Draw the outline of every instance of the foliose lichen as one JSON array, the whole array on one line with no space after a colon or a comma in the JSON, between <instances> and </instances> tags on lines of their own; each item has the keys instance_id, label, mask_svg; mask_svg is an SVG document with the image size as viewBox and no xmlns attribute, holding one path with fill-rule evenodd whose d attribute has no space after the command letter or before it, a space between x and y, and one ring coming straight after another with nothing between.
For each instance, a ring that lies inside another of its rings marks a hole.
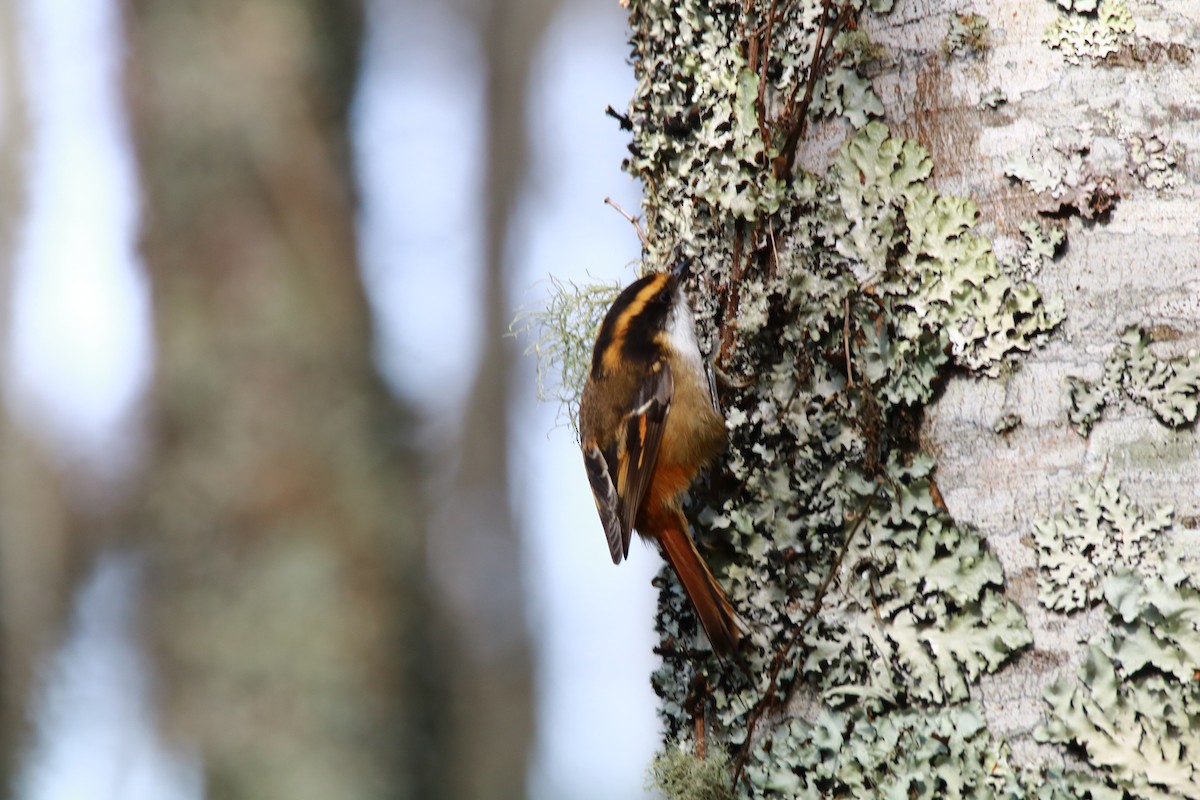
<instances>
[{"instance_id":1,"label":"foliose lichen","mask_svg":"<svg viewBox=\"0 0 1200 800\"><path fill-rule=\"evenodd\" d=\"M978 105L980 109L996 109L1008 102L1008 98L1004 91L998 87L993 87L981 95Z\"/></svg>"},{"instance_id":2,"label":"foliose lichen","mask_svg":"<svg viewBox=\"0 0 1200 800\"><path fill-rule=\"evenodd\" d=\"M1127 398L1151 410L1162 423L1176 427L1194 422L1200 405L1200 354L1195 351L1170 359L1160 359L1150 349L1151 339L1147 332L1135 325L1126 328L1106 362L1100 379L1092 382L1072 375L1067 382L1069 407L1068 418L1082 436L1087 436L1109 403L1121 397Z\"/></svg>"},{"instance_id":3,"label":"foliose lichen","mask_svg":"<svg viewBox=\"0 0 1200 800\"><path fill-rule=\"evenodd\" d=\"M844 147L835 163L835 173L841 180L835 187L841 203L827 223L830 237L856 279L882 296L903 296L905 302L892 309L899 334L893 347L927 332L945 337L955 361L971 370L994 376L1003 358L1039 345L1064 316L1061 301L1044 299L1031 283L1011 280L1001 269L988 241L971 232L979 212L971 200L940 195L927 184L933 167L926 151L914 142L890 138L884 125L872 122ZM911 396L909 402L928 398Z\"/></svg>"},{"instance_id":4,"label":"foliose lichen","mask_svg":"<svg viewBox=\"0 0 1200 800\"><path fill-rule=\"evenodd\" d=\"M691 231L679 228L679 218L694 218L697 200L715 215L751 220L776 212L786 189L784 182L762 167L766 164L766 145L761 134L757 105L760 89L759 74L749 69L740 49L731 42L727 26L721 24L719 3L712 11L696 3L682 3L669 14L655 13L650 2L631 6L631 26L646 25L643 35L635 38L641 80L629 112L636 134L627 168L637 176L667 177L678 186L659 188L688 198L689 206L667 220L659 220L660 209L648 208L652 233L670 223L673 235L685 239ZM685 54L678 62L673 55L662 58L651 53ZM790 79L795 79L796 64L789 64Z\"/></svg>"},{"instance_id":5,"label":"foliose lichen","mask_svg":"<svg viewBox=\"0 0 1200 800\"><path fill-rule=\"evenodd\" d=\"M1158 574L1163 566L1161 555L1164 534L1172 525L1174 510L1168 506L1160 506L1148 512L1141 509L1121 491L1119 482L1115 477L1107 476L1080 485L1072 494L1068 511L1033 525L1033 538L1038 550L1038 575L1039 599L1046 607L1056 611L1069 612L1090 607L1102 599L1104 582L1118 573L1150 578Z\"/></svg>"},{"instance_id":6,"label":"foliose lichen","mask_svg":"<svg viewBox=\"0 0 1200 800\"><path fill-rule=\"evenodd\" d=\"M1061 680L1051 685L1045 693L1050 715L1036 735L1043 741L1070 744L1083 750L1090 765L1099 771L1096 778L1112 791L1112 796L1155 799L1200 797L1200 691L1196 691L1200 658L1200 596L1195 575L1187 572L1179 562L1165 561L1159 574L1118 573L1103 581L1104 600L1109 613L1109 631L1091 644L1076 680Z\"/></svg>"},{"instance_id":7,"label":"foliose lichen","mask_svg":"<svg viewBox=\"0 0 1200 800\"><path fill-rule=\"evenodd\" d=\"M1042 214L1060 216L1066 213L1074 214L1088 220L1105 218L1119 198L1114 176L1092 164L1090 154L1093 149L1094 133L1089 127L1060 132L1052 143L1039 142L1032 148L1023 148L1010 154L1005 165L1005 175L1023 183L1037 196L1037 210Z\"/></svg>"},{"instance_id":8,"label":"foliose lichen","mask_svg":"<svg viewBox=\"0 0 1200 800\"><path fill-rule=\"evenodd\" d=\"M1154 190L1170 189L1181 185L1186 181L1176 168L1183 157L1183 148L1176 144L1168 144L1157 134L1140 135L1130 134L1123 138L1134 174L1145 187Z\"/></svg>"},{"instance_id":9,"label":"foliose lichen","mask_svg":"<svg viewBox=\"0 0 1200 800\"><path fill-rule=\"evenodd\" d=\"M1059 15L1044 33L1043 41L1052 48L1060 50L1067 61L1073 64L1080 64L1085 57L1094 60L1102 59L1132 41L1135 25L1132 14L1125 0L1099 0L1098 6L1093 0L1059 0L1059 4L1071 11ZM1093 6L1095 14L1083 13L1092 11Z\"/></svg>"},{"instance_id":10,"label":"foliose lichen","mask_svg":"<svg viewBox=\"0 0 1200 800\"><path fill-rule=\"evenodd\" d=\"M952 14L949 20L949 29L941 47L945 57L979 55L989 48L988 36L989 24L986 18L978 14Z\"/></svg>"},{"instance_id":11,"label":"foliose lichen","mask_svg":"<svg viewBox=\"0 0 1200 800\"><path fill-rule=\"evenodd\" d=\"M994 433L1001 434L1005 434L1014 430L1022 424L1023 420L1020 414L1015 412L1007 412L998 417L991 426Z\"/></svg>"},{"instance_id":12,"label":"foliose lichen","mask_svg":"<svg viewBox=\"0 0 1200 800\"><path fill-rule=\"evenodd\" d=\"M813 722L793 718L783 725L769 742L758 745L746 769L754 785L762 790L758 797L803 800L837 797L872 797L917 799L1022 797L1018 776L1009 763L1007 747L990 735L978 706L967 704L927 710L897 710L873 716L860 709L822 712Z\"/></svg>"},{"instance_id":13,"label":"foliose lichen","mask_svg":"<svg viewBox=\"0 0 1200 800\"><path fill-rule=\"evenodd\" d=\"M1066 233L1061 226L1044 224L1036 220L1027 220L1019 224L1019 229L1023 235L1025 247L1015 261L1003 264L1014 274L1027 281L1032 280L1041 272L1042 268L1053 261L1059 254L1066 239Z\"/></svg>"},{"instance_id":14,"label":"foliose lichen","mask_svg":"<svg viewBox=\"0 0 1200 800\"><path fill-rule=\"evenodd\" d=\"M987 769L953 764L999 752L971 703L973 682L1000 667L1032 639L1021 612L1004 594L1002 569L979 532L956 523L937 501L933 460L919 451L919 415L950 367L994 376L1012 359L1045 341L1064 315L1062 306L1003 264L975 228L979 211L970 200L939 194L931 185L933 165L926 150L872 119L883 110L859 67L879 54L843 29L809 85L818 39L861 4L632 1L629 9L637 83L628 116L633 135L628 169L644 182L650 262L674 246L695 258L704 290L693 297L702 345L733 380L724 395L731 444L721 468L693 490L692 529L747 627L744 670L727 669L708 654L688 604L670 572L659 576L662 667L652 676L668 738L693 747L700 714L709 752L720 742L755 779L737 784L738 797L750 796L778 777L784 787L808 772L789 760L805 738L841 737L846 750L837 780L856 786L853 770L883 778L897 740L909 749L908 776L886 784L943 791L976 780L988 785ZM838 115L856 127L821 177L798 170L780 172L797 121L787 112L811 84L810 116ZM769 731L788 701L807 696L814 710ZM966 20L963 35L982 36L987 24Z\"/></svg>"}]
</instances>

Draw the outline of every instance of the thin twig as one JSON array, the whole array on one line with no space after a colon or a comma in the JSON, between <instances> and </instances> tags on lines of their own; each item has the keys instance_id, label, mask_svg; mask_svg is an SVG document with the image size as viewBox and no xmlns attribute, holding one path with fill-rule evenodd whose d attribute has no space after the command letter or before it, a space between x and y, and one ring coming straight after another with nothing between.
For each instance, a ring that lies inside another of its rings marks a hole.
<instances>
[{"instance_id":1,"label":"thin twig","mask_svg":"<svg viewBox=\"0 0 1200 800\"><path fill-rule=\"evenodd\" d=\"M850 297L848 294L844 299L844 317L843 334L847 382L847 388L854 388L854 383L853 370L850 349Z\"/></svg>"},{"instance_id":2,"label":"thin twig","mask_svg":"<svg viewBox=\"0 0 1200 800\"><path fill-rule=\"evenodd\" d=\"M844 0L831 26L827 28L828 13L831 7L831 0L823 0L818 37L805 87L805 94L799 106L793 110L792 128L775 162L775 171L777 178L790 174L794 165L798 145L807 130L808 118L817 80L822 77L826 66L826 60L831 50L834 39L848 24L851 12L851 0Z\"/></svg>"},{"instance_id":3,"label":"thin twig","mask_svg":"<svg viewBox=\"0 0 1200 800\"><path fill-rule=\"evenodd\" d=\"M728 348L733 344L735 321L731 321L731 317L735 318L740 298L740 285L746 269L742 255L744 236L741 225L735 227L733 242L733 262L722 306L719 333L719 348L716 362L718 366L725 363ZM745 259L749 261L749 254Z\"/></svg>"},{"instance_id":4,"label":"thin twig","mask_svg":"<svg viewBox=\"0 0 1200 800\"><path fill-rule=\"evenodd\" d=\"M765 714L785 704L792 694L790 688L782 699L777 694L779 676L790 654L808 625L820 611L826 593L839 569L849 545L867 517L865 512L857 521L846 537L833 562L818 589L812 605L803 620L796 626L784 647L778 650L773 658L768 686L753 710L748 721L745 741L740 750L735 765L731 789L735 790L744 773L744 768L753 744L753 734L759 722Z\"/></svg>"},{"instance_id":5,"label":"thin twig","mask_svg":"<svg viewBox=\"0 0 1200 800\"><path fill-rule=\"evenodd\" d=\"M772 0L768 10L766 22L759 49L759 62L758 66L759 78L758 96L757 100L759 123L764 142L770 144L771 138L766 117L766 104L765 99L768 80L768 70L774 29L778 11L778 0Z\"/></svg>"},{"instance_id":6,"label":"thin twig","mask_svg":"<svg viewBox=\"0 0 1200 800\"><path fill-rule=\"evenodd\" d=\"M649 248L649 241L647 236L640 224L639 218L628 213L618 204L609 197L605 197L604 203L612 207L633 225L641 243L644 248Z\"/></svg>"},{"instance_id":7,"label":"thin twig","mask_svg":"<svg viewBox=\"0 0 1200 800\"><path fill-rule=\"evenodd\" d=\"M768 225L768 236L771 243L771 257L768 272L768 276L772 278L777 277L779 260L778 253L778 247L775 235L773 223L773 218L768 217L767 221Z\"/></svg>"}]
</instances>

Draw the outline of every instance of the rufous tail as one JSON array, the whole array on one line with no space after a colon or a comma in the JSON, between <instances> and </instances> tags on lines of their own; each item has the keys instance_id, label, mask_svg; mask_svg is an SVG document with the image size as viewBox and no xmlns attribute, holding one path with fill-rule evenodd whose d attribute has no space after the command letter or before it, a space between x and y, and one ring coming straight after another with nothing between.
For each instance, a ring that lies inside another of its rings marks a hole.
<instances>
[{"instance_id":1,"label":"rufous tail","mask_svg":"<svg viewBox=\"0 0 1200 800\"><path fill-rule=\"evenodd\" d=\"M664 555L675 571L696 613L714 651L720 656L728 656L736 653L742 634L734 610L727 597L696 548L688 531L687 522L681 511L675 510L674 514L664 514L663 526L656 534Z\"/></svg>"}]
</instances>

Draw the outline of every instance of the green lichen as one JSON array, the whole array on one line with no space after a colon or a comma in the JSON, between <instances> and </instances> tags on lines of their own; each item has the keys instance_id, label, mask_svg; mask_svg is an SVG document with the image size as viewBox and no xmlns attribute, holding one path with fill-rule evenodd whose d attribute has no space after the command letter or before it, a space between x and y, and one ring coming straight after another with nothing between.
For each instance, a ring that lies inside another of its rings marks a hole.
<instances>
[{"instance_id":1,"label":"green lichen","mask_svg":"<svg viewBox=\"0 0 1200 800\"><path fill-rule=\"evenodd\" d=\"M1023 420L1020 414L1015 412L1009 412L998 417L992 425L992 431L998 434L1005 434L1014 430L1022 424Z\"/></svg>"},{"instance_id":2,"label":"green lichen","mask_svg":"<svg viewBox=\"0 0 1200 800\"><path fill-rule=\"evenodd\" d=\"M804 640L808 652L802 666L828 703L839 704L850 700L867 708L915 700L937 703L966 701L969 683L1000 666L1014 652L1032 641L1021 611L1002 597L1002 569L977 532L956 525L933 505L929 482L932 460L918 456L911 467L890 469L900 493L888 510L870 519L848 548L842 562L849 573L868 577L863 580L846 580L826 598L820 622Z\"/></svg>"},{"instance_id":3,"label":"green lichen","mask_svg":"<svg viewBox=\"0 0 1200 800\"><path fill-rule=\"evenodd\" d=\"M966 702L977 677L997 669L1032 640L1020 610L1003 596L1003 571L977 531L955 524L933 501L932 460L909 449L910 413L931 398L940 373L953 364L987 375L1049 335L1062 313L1030 286L1003 273L987 241L974 234L975 206L930 189L931 165L925 150L871 122L843 146L826 181L802 184L791 214L803 221L775 240L776 274L755 274L744 281L734 367L745 364L755 379L733 402L726 419L732 441L723 471L737 488L693 515L701 540L726 542L730 549L708 555L753 633L747 673L709 671L715 735L736 746L744 740L755 701L766 691L770 660L797 627L803 626L796 653L779 674L781 683L807 686L827 709L852 706L883 712L916 701L937 704ZM694 673L670 656L653 678L670 735L689 737L688 697ZM674 581L663 576L659 627L669 648L698 646L695 623ZM822 596L821 583L832 570L836 579Z\"/></svg>"},{"instance_id":4,"label":"green lichen","mask_svg":"<svg viewBox=\"0 0 1200 800\"><path fill-rule=\"evenodd\" d=\"M708 480L693 487L688 515L699 546L743 619L747 638L738 670L712 657L677 580L667 569L657 578L661 666L652 677L668 739L691 753L700 719L708 754L722 746L747 758L737 797L789 792L807 781L812 754L835 747L843 760L812 786L836 797L838 786L859 787L858 796L993 796L1003 743L992 739L972 701L980 675L997 671L1032 640L1020 609L1005 596L1002 568L979 532L955 522L935 500L934 461L919 448L919 417L950 369L996 376L1021 354L1046 341L1063 316L1062 302L1046 299L1019 271L1000 264L989 241L977 233L978 208L967 199L939 194L932 186L933 165L926 150L871 119L883 110L858 67L877 55L851 34L838 37L814 86L810 116L838 114L857 127L820 175L778 169L788 133L785 109L808 85L819 30L836 22L841 4L632 0L630 17L637 87L629 112L633 138L628 168L644 182L649 261L673 246L696 259L693 303L703 348L733 380L723 394L731 446ZM800 698L807 698L814 713L780 718Z\"/></svg>"},{"instance_id":5,"label":"green lichen","mask_svg":"<svg viewBox=\"0 0 1200 800\"><path fill-rule=\"evenodd\" d=\"M778 214L793 190L787 178L766 167L781 153L788 130L774 123L785 108L803 95L793 89L805 84L820 29L821 3L801 3L773 25L772 70L756 71L746 62L742 4L654 1L631 4L635 67L640 79L628 113L634 129L634 143L626 167L636 177L656 184L646 206L652 249L668 238L699 245L704 243L703 219L709 215L752 222ZM840 59L817 78L810 114L843 116L857 124L882 113L882 105L870 85L858 72L859 65L879 55L863 34L835 40ZM680 62L658 54L686 53ZM766 6L750 13L766 15ZM764 25L760 17L748 21Z\"/></svg>"},{"instance_id":6,"label":"green lichen","mask_svg":"<svg viewBox=\"0 0 1200 800\"><path fill-rule=\"evenodd\" d=\"M817 115L844 118L857 128L865 125L868 120L880 117L884 112L883 104L876 94L869 79L863 76L861 69L864 64L882 56L882 48L872 42L863 31L851 31L840 34L835 41L833 48L842 55L841 61L816 82L812 112Z\"/></svg>"},{"instance_id":7,"label":"green lichen","mask_svg":"<svg viewBox=\"0 0 1200 800\"><path fill-rule=\"evenodd\" d=\"M1017 273L1027 281L1038 275L1043 267L1052 262L1058 255L1066 239L1066 234L1062 227L1055 225L1044 225L1035 220L1026 220L1018 226L1025 239L1025 248L1019 257Z\"/></svg>"},{"instance_id":8,"label":"green lichen","mask_svg":"<svg viewBox=\"0 0 1200 800\"><path fill-rule=\"evenodd\" d=\"M652 3L639 3L632 8L631 25L646 27L636 42L646 57L637 64L643 78L631 104L630 117L635 129L635 146L626 168L639 177L655 176L657 180L669 175L674 186L660 188L671 194L687 196L690 204L684 216L695 216L695 201L703 201L713 212L751 221L777 211L787 186L763 167L767 163L769 146L762 138L756 104L760 90L758 73L751 71L718 14L695 3L682 3L669 14L654 11ZM684 54L680 63L652 60L650 53ZM648 207L649 223L656 229L660 208Z\"/></svg>"},{"instance_id":9,"label":"green lichen","mask_svg":"<svg viewBox=\"0 0 1200 800\"><path fill-rule=\"evenodd\" d=\"M673 742L654 758L649 769L648 788L657 788L666 800L732 800L730 769L730 758L724 751L717 749L706 758L699 759Z\"/></svg>"},{"instance_id":10,"label":"green lichen","mask_svg":"<svg viewBox=\"0 0 1200 800\"><path fill-rule=\"evenodd\" d=\"M774 739L755 748L745 771L758 791L756 799L823 800L827 798L877 798L981 800L1123 800L1125 794L1094 775L1053 768L1039 771L1014 767L1007 743L990 733L978 704L969 703L932 709L895 710L878 716L856 708L843 711L822 711L811 720L792 719L781 725Z\"/></svg>"},{"instance_id":11,"label":"green lichen","mask_svg":"<svg viewBox=\"0 0 1200 800\"><path fill-rule=\"evenodd\" d=\"M1087 436L1107 405L1115 399L1125 397L1149 409L1165 424L1176 427L1194 422L1200 405L1200 354L1194 351L1172 359L1160 359L1150 349L1151 339L1146 332L1135 326L1130 326L1123 332L1119 343L1106 361L1102 377L1094 382L1071 376L1067 380L1069 407L1068 418L1082 436Z\"/></svg>"},{"instance_id":12,"label":"green lichen","mask_svg":"<svg viewBox=\"0 0 1200 800\"><path fill-rule=\"evenodd\" d=\"M814 110L824 115L832 117L843 117L856 127L862 126L870 119L882 116L884 109L869 80L861 75L856 68L849 66L838 66L818 82L815 93Z\"/></svg>"},{"instance_id":13,"label":"green lichen","mask_svg":"<svg viewBox=\"0 0 1200 800\"><path fill-rule=\"evenodd\" d=\"M989 48L988 36L989 24L986 18L978 14L955 14L950 17L948 32L942 44L943 55L947 57L957 56L980 55Z\"/></svg>"},{"instance_id":14,"label":"green lichen","mask_svg":"<svg viewBox=\"0 0 1200 800\"><path fill-rule=\"evenodd\" d=\"M871 39L867 31L860 28L842 32L836 37L834 45L837 52L841 54L844 60L859 66L872 62L878 62L887 56L887 49Z\"/></svg>"},{"instance_id":15,"label":"green lichen","mask_svg":"<svg viewBox=\"0 0 1200 800\"><path fill-rule=\"evenodd\" d=\"M863 283L876 284L879 295L903 296L907 305L895 308L895 320L900 336L911 344L924 332L944 336L957 362L974 371L995 376L1003 358L1038 345L1064 317L1061 301L1045 301L1030 283L1010 280L1001 270L988 241L971 232L979 212L970 200L939 195L926 183L933 166L925 150L914 142L889 138L885 126L875 123L865 127L842 151L834 165L841 180L837 187L842 211L828 222L839 252L852 259L852 268ZM893 261L899 269L887 276L884 268ZM927 398L912 396L910 402Z\"/></svg>"},{"instance_id":16,"label":"green lichen","mask_svg":"<svg viewBox=\"0 0 1200 800\"><path fill-rule=\"evenodd\" d=\"M1037 195L1037 211L1049 215L1077 214L1085 219L1103 218L1112 208L1118 198L1114 177L1093 166L1091 156L1095 137L1089 127L1074 131L1062 131L1051 144L1039 143L1031 149L1022 148L1010 154L1005 165L1005 175L1023 183Z\"/></svg>"},{"instance_id":17,"label":"green lichen","mask_svg":"<svg viewBox=\"0 0 1200 800\"><path fill-rule=\"evenodd\" d=\"M1104 581L1104 597L1110 620L1108 632L1090 645L1076 680L1060 680L1049 687L1044 695L1050 709L1046 724L1036 732L1040 740L1074 745L1081 748L1090 764L1099 771L1099 779L1122 797L1166 799L1200 796L1200 693L1197 689L1197 666L1200 662L1200 596L1194 576L1188 575L1178 564L1167 562L1159 575L1120 573Z\"/></svg>"},{"instance_id":18,"label":"green lichen","mask_svg":"<svg viewBox=\"0 0 1200 800\"><path fill-rule=\"evenodd\" d=\"M1092 0L1074 0L1069 5L1059 0L1060 4L1067 8L1073 7L1074 13L1061 14L1047 29L1043 36L1043 42L1052 48L1060 50L1067 61L1073 64L1080 64L1084 58L1101 59L1116 51L1123 45L1131 43L1135 25L1133 16L1125 0L1100 0L1094 15L1085 15L1077 12L1089 10Z\"/></svg>"},{"instance_id":19,"label":"green lichen","mask_svg":"<svg viewBox=\"0 0 1200 800\"><path fill-rule=\"evenodd\" d=\"M1080 14L1088 14L1097 11L1098 0L1057 0L1058 5L1069 11L1073 11Z\"/></svg>"},{"instance_id":20,"label":"green lichen","mask_svg":"<svg viewBox=\"0 0 1200 800\"><path fill-rule=\"evenodd\" d=\"M1051 154L1039 157L1024 150L1018 150L1010 154L1004 167L1005 175L1023 182L1033 191L1039 193L1054 191L1059 187L1069 171L1077 171L1082 164L1082 158L1077 154L1073 154L1065 161Z\"/></svg>"},{"instance_id":21,"label":"green lichen","mask_svg":"<svg viewBox=\"0 0 1200 800\"><path fill-rule=\"evenodd\" d=\"M980 708L971 704L928 710L907 710L872 716L861 709L821 712L813 722L793 718L783 725L769 743L760 743L746 769L754 785L762 790L756 797L813 800L835 797L921 799L1026 797L1018 776L1009 763L1008 748L989 734Z\"/></svg>"},{"instance_id":22,"label":"green lichen","mask_svg":"<svg viewBox=\"0 0 1200 800\"><path fill-rule=\"evenodd\" d=\"M1038 575L1039 599L1046 607L1056 611L1075 611L1092 606L1102 598L1104 581L1119 572L1152 577L1162 568L1161 552L1163 533L1171 527L1174 512L1170 506L1159 507L1150 512L1143 511L1121 492L1119 481L1111 476L1082 484L1072 493L1069 511L1033 525L1033 538L1038 550Z\"/></svg>"}]
</instances>

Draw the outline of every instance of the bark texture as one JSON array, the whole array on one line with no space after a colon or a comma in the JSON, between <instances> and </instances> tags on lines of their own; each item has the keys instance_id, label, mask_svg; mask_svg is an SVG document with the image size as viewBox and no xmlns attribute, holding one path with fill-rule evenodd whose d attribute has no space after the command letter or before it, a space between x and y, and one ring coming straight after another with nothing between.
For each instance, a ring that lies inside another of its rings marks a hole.
<instances>
[{"instance_id":1,"label":"bark texture","mask_svg":"<svg viewBox=\"0 0 1200 800\"><path fill-rule=\"evenodd\" d=\"M938 459L938 482L953 517L981 528L1004 566L1009 595L1019 601L1033 632L1033 646L1008 670L983 678L980 689L990 726L1010 741L1021 762L1064 763L1061 749L1034 743L1032 732L1045 718L1044 689L1055 680L1073 677L1087 653L1080 643L1101 636L1108 618L1099 607L1071 615L1056 613L1038 602L1038 550L1031 536L1035 523L1067 510L1077 485L1102 475L1118 478L1125 492L1142 508L1174 506L1176 523L1169 535L1178 554L1200 553L1196 521L1199 516L1200 445L1194 425L1167 426L1148 409L1130 402L1107 413L1086 438L1070 424L1069 378L1097 379L1127 326L1147 329L1161 358L1179 357L1200 348L1200 263L1200 228L1190 222L1200 217L1200 133L1200 10L1188 2L1129 3L1137 28L1106 57L1073 65L1042 39L1063 11L1053 3L1007 1L975 9L987 23L985 48L948 60L943 51L952 20L940 2L901 3L890 17L871 18L866 29L897 61L873 81L895 127L930 148L938 188L978 200L982 229L1010 253L1022 247L1021 222L1061 216L1066 238L1060 257L1040 270L1035 282L1047 293L1065 298L1067 312L1059 336L1021 361L1018 369L996 378L952 377L924 420L922 440ZM1040 190L1009 165L1024 160L1077 165ZM1140 143L1151 138L1189 154L1171 166L1149 171L1139 162ZM1109 213L1094 215L1083 205L1099 191L1118 197ZM981 98L998 87L1008 100L995 109L980 108ZM1000 435L995 423L1007 414L1019 415L1020 424Z\"/></svg>"}]
</instances>

